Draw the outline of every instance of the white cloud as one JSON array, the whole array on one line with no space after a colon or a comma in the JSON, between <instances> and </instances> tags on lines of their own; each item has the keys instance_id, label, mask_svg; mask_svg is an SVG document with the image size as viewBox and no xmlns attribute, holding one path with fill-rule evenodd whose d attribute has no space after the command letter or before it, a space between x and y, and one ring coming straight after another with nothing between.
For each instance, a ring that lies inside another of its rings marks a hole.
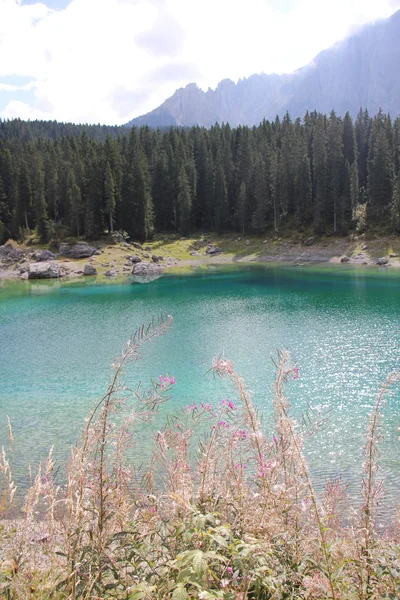
<instances>
[{"instance_id":1,"label":"white cloud","mask_svg":"<svg viewBox=\"0 0 400 600\"><path fill-rule=\"evenodd\" d=\"M157 106L180 86L195 80L203 89L215 87L220 80L229 77L235 80L259 72L288 72L306 64L320 51L342 38L354 27L391 14L398 8L399 0L336 0L335 5L317 0L293 0L285 13L282 3L262 0L74 0L62 11L53 11L42 3L22 5L19 0L0 0L0 91L13 92L8 83L1 84L1 77L12 75L33 77L36 100L32 106L13 99L0 114L4 119L9 117L56 119L64 121L122 123Z\"/></svg>"}]
</instances>

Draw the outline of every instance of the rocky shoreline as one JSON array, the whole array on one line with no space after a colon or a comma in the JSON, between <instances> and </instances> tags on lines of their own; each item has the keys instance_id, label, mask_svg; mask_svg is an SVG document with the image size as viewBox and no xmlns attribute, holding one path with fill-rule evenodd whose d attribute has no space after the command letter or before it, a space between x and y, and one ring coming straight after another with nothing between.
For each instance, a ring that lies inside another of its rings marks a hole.
<instances>
[{"instance_id":1,"label":"rocky shoreline","mask_svg":"<svg viewBox=\"0 0 400 600\"><path fill-rule=\"evenodd\" d=\"M46 249L36 249L9 242L0 247L0 279L67 279L91 276L110 278L121 276L133 276L133 281L139 283L149 282L161 276L166 269L214 264L261 262L280 262L300 266L306 264L343 264L386 267L400 267L399 253L393 251L380 254L385 247L392 246L387 239L373 240L367 243L353 236L352 238L342 238L318 241L313 237L297 241L275 238L271 240L229 239L229 248L204 240L192 242L188 249L188 258L166 255L169 251L167 243L163 248L163 254L159 253L159 245L155 248L156 244L148 245L122 240L115 244L106 246L102 248L80 241L74 244L60 243L57 253Z\"/></svg>"}]
</instances>

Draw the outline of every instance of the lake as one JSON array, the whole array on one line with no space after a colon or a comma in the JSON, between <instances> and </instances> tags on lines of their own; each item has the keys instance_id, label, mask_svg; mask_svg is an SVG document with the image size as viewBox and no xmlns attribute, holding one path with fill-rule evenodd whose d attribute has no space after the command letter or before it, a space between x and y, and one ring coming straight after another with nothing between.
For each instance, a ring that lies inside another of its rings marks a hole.
<instances>
[{"instance_id":1,"label":"lake","mask_svg":"<svg viewBox=\"0 0 400 600\"><path fill-rule=\"evenodd\" d=\"M111 376L111 363L136 328L159 314L171 314L174 318L173 330L144 347L143 357L125 375L132 387L167 373L176 379L172 397L152 426L145 425L136 437L135 456L141 459L149 455L152 433L166 416L196 402L214 403L235 395L226 382L216 380L207 372L214 356L222 353L232 360L254 394L254 401L261 411L268 431L273 435L271 396L274 368L271 358L277 349L288 349L300 369L300 378L290 383L287 392L293 404L293 412L299 419L309 405L330 408L330 418L322 430L307 441L306 449L314 479L320 488L327 477L342 476L354 497L359 491L364 435L377 392L390 371L399 369L400 319L400 272L346 267L297 267L267 265L242 267L214 267L184 275L169 275L149 284L114 283L98 284L92 279L77 283L2 282L0 291L0 440L8 448L6 414L11 420L15 439L12 460L16 483L22 492L28 484L28 464L36 465L54 444L55 459L63 466L92 406L106 388ZM391 506L399 492L400 445L398 428L400 424L400 395L398 387L389 398L384 411L384 439L381 445L383 475L386 483L386 505Z\"/></svg>"}]
</instances>

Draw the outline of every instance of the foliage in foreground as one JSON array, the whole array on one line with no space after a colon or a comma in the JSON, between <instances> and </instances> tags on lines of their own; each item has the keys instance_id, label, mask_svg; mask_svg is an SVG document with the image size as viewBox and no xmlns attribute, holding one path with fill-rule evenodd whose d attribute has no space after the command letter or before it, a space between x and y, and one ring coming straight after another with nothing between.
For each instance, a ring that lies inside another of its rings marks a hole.
<instances>
[{"instance_id":1,"label":"foliage in foreground","mask_svg":"<svg viewBox=\"0 0 400 600\"><path fill-rule=\"evenodd\" d=\"M377 477L381 410L389 388L400 376L392 373L378 396L366 435L361 506L350 508L344 487L339 480L327 481L324 494L316 494L303 453L303 439L320 427L323 418L317 413L308 421L307 429L300 428L290 413L290 404L284 393L286 381L299 376L287 353L278 353L273 403L275 414L275 432L265 432L244 381L226 358L213 359L213 373L232 382L238 401L224 400L218 405L189 406L182 415L172 418L156 436L154 455L144 477L140 479L125 459L127 448L132 444L135 428L154 415L160 404L168 399L175 378L165 375L147 389L132 390L122 382L121 375L127 364L138 359L141 345L170 329L171 317L139 330L126 346L115 366L110 386L89 417L80 440L73 449L64 486L56 486L51 452L44 470L40 468L25 500L24 519L13 521L7 518L16 491L4 448L0 462L2 481L0 508L3 518L0 533L0 589L3 598L78 599L120 598L133 600L160 599L183 600L187 598L236 600L253 599L368 599L400 597L400 566L399 525L396 520L385 535L377 535L374 525L375 507L382 494L382 484ZM117 426L112 422L123 406L130 409L130 417Z\"/></svg>"}]
</instances>

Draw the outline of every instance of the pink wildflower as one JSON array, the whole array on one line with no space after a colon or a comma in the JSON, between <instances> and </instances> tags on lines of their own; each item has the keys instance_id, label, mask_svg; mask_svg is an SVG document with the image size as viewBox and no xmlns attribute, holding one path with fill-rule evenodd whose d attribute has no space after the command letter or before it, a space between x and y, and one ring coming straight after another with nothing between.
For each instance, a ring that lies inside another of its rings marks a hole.
<instances>
[{"instance_id":1,"label":"pink wildflower","mask_svg":"<svg viewBox=\"0 0 400 600\"><path fill-rule=\"evenodd\" d=\"M300 371L299 367L295 367L297 368L294 368L293 373L292 375L293 379L298 379L299 377L299 371Z\"/></svg>"}]
</instances>

